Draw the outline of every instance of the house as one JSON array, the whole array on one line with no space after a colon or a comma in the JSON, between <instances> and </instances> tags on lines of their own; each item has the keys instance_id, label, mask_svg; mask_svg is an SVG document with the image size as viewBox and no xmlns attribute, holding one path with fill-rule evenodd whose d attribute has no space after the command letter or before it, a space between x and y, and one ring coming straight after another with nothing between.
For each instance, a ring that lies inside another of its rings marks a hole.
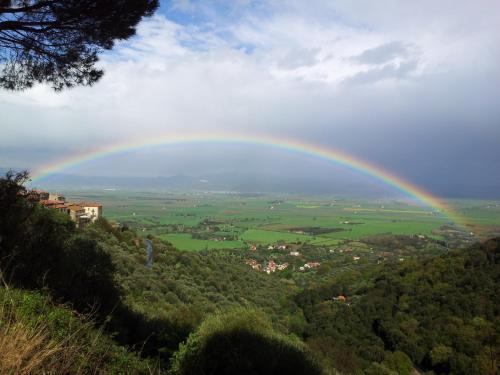
<instances>
[{"instance_id":1,"label":"house","mask_svg":"<svg viewBox=\"0 0 500 375\"><path fill-rule=\"evenodd\" d=\"M64 203L60 203L50 207L51 208L56 210L60 212L65 214L69 214L68 208L68 204Z\"/></svg>"},{"instance_id":2,"label":"house","mask_svg":"<svg viewBox=\"0 0 500 375\"><path fill-rule=\"evenodd\" d=\"M357 261L361 259L359 256L353 256L353 261Z\"/></svg>"},{"instance_id":3,"label":"house","mask_svg":"<svg viewBox=\"0 0 500 375\"><path fill-rule=\"evenodd\" d=\"M41 200L40 203L41 204L45 207L48 208L55 208L56 206L60 206L60 205L65 203L57 200Z\"/></svg>"},{"instance_id":4,"label":"house","mask_svg":"<svg viewBox=\"0 0 500 375\"><path fill-rule=\"evenodd\" d=\"M346 297L344 295L340 295L337 297L332 297L332 300L338 302L346 302Z\"/></svg>"},{"instance_id":5,"label":"house","mask_svg":"<svg viewBox=\"0 0 500 375\"><path fill-rule=\"evenodd\" d=\"M64 196L54 193L49 193L48 200L53 201L65 202L66 200Z\"/></svg>"},{"instance_id":6,"label":"house","mask_svg":"<svg viewBox=\"0 0 500 375\"><path fill-rule=\"evenodd\" d=\"M255 270L259 270L261 269L261 265L255 260L254 259L250 259L245 262L245 263L250 266Z\"/></svg>"},{"instance_id":7,"label":"house","mask_svg":"<svg viewBox=\"0 0 500 375\"><path fill-rule=\"evenodd\" d=\"M266 248L269 250L274 250L274 246L272 245L270 245Z\"/></svg>"},{"instance_id":8,"label":"house","mask_svg":"<svg viewBox=\"0 0 500 375\"><path fill-rule=\"evenodd\" d=\"M257 250L257 246L253 244L250 246L250 250L252 251L256 251Z\"/></svg>"},{"instance_id":9,"label":"house","mask_svg":"<svg viewBox=\"0 0 500 375\"><path fill-rule=\"evenodd\" d=\"M278 248L280 250L286 250L287 248L287 246L285 245L279 245Z\"/></svg>"},{"instance_id":10,"label":"house","mask_svg":"<svg viewBox=\"0 0 500 375\"><path fill-rule=\"evenodd\" d=\"M289 264L285 262L286 263L280 264L278 264L277 267L278 270L281 271L287 268Z\"/></svg>"},{"instance_id":11,"label":"house","mask_svg":"<svg viewBox=\"0 0 500 375\"><path fill-rule=\"evenodd\" d=\"M291 251L289 254L292 256L300 256L300 252L298 251Z\"/></svg>"},{"instance_id":12,"label":"house","mask_svg":"<svg viewBox=\"0 0 500 375\"><path fill-rule=\"evenodd\" d=\"M320 266L320 263L318 262L309 262L305 264L304 263L304 268L307 269L311 269L316 268Z\"/></svg>"},{"instance_id":13,"label":"house","mask_svg":"<svg viewBox=\"0 0 500 375\"><path fill-rule=\"evenodd\" d=\"M67 202L64 196L39 190L33 190L29 193L34 196L38 197L38 202L43 206L47 208L53 209L70 216L71 220L75 222L78 228L90 222L95 222L98 218L102 216L102 204L95 202L81 202L77 203L71 202Z\"/></svg>"},{"instance_id":14,"label":"house","mask_svg":"<svg viewBox=\"0 0 500 375\"><path fill-rule=\"evenodd\" d=\"M70 216L71 220L75 222L77 227L81 227L82 226L90 221L90 219L86 214L85 209L81 206L74 204L70 204L66 206L67 212Z\"/></svg>"},{"instance_id":15,"label":"house","mask_svg":"<svg viewBox=\"0 0 500 375\"><path fill-rule=\"evenodd\" d=\"M276 270L276 266L277 268L276 262L275 264L274 260L270 260L268 263L267 267L265 268L265 272L269 273L267 274L274 273Z\"/></svg>"},{"instance_id":16,"label":"house","mask_svg":"<svg viewBox=\"0 0 500 375\"><path fill-rule=\"evenodd\" d=\"M102 204L95 202L88 202L82 201L84 202L79 202L78 205L82 207L85 211L85 213L93 224L98 218L102 217Z\"/></svg>"}]
</instances>

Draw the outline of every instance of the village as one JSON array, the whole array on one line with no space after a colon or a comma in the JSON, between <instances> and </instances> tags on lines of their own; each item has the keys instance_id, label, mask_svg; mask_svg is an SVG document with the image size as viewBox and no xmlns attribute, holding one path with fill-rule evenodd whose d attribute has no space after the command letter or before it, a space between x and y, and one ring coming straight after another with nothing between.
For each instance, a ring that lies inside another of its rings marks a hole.
<instances>
[{"instance_id":1,"label":"village","mask_svg":"<svg viewBox=\"0 0 500 375\"><path fill-rule=\"evenodd\" d=\"M290 262L276 263L274 259L266 260L260 262L255 259L249 259L245 261L252 269L270 274L278 271L282 271L286 269L290 266ZM301 253L298 251L299 245L295 244L275 244L264 247L266 250L271 252L276 250L287 256L295 258L300 257ZM305 271L319 267L321 263L314 261L303 263L303 265L298 267L298 271ZM250 251L257 252L259 249L257 245L253 244L250 247Z\"/></svg>"},{"instance_id":2,"label":"village","mask_svg":"<svg viewBox=\"0 0 500 375\"><path fill-rule=\"evenodd\" d=\"M67 201L65 197L59 194L49 192L41 190L35 189L28 192L30 200L41 204L43 207L56 210L69 216L71 220L75 223L76 227L81 228L90 223L94 223L98 219L102 217L103 213L102 203L96 202L85 201L73 202Z\"/></svg>"},{"instance_id":3,"label":"village","mask_svg":"<svg viewBox=\"0 0 500 375\"><path fill-rule=\"evenodd\" d=\"M256 271L270 274L286 270L286 275L279 273L283 276L289 277L288 273L292 272L305 273L309 271L314 271L320 275L336 273L342 269L356 269L365 267L370 264L381 264L387 262L395 262L400 263L417 257L430 256L446 251L446 247L440 242L421 234L410 236L396 236L388 234L368 237L360 241L346 240L332 247L326 246L317 246L305 243L286 243L282 242L273 244L249 244L248 253L245 263Z\"/></svg>"}]
</instances>

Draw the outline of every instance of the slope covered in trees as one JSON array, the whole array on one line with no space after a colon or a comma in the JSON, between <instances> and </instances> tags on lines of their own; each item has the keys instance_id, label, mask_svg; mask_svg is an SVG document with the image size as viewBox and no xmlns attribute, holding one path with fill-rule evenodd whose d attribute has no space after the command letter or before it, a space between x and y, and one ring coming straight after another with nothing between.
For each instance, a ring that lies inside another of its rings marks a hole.
<instances>
[{"instance_id":1,"label":"slope covered in trees","mask_svg":"<svg viewBox=\"0 0 500 375\"><path fill-rule=\"evenodd\" d=\"M174 374L207 373L216 368L223 372L278 373L290 368L307 369L310 373L375 374L408 374L416 368L436 374L498 374L499 318L500 238L424 260L408 260L330 275L311 273L309 287L299 287L294 280L254 271L244 263L245 253L229 251L180 252L167 243L151 237L155 249L153 266L148 268L144 239L128 228L102 220L82 230L75 228L66 216L38 206L22 186L27 176L11 174L0 180L0 270L4 286L1 290L0 346L13 341L18 347L38 342L35 352L52 354L41 360L39 369L57 369L72 362L85 373L92 372L92 363L102 363L102 372L120 372L169 371ZM331 298L340 294L347 296L346 303ZM85 346L87 351L71 352L69 348ZM62 351L73 357L68 361L58 353ZM54 305L65 303L64 309ZM262 360L269 364L264 370ZM91 312L93 320L85 318Z\"/></svg>"},{"instance_id":2,"label":"slope covered in trees","mask_svg":"<svg viewBox=\"0 0 500 375\"><path fill-rule=\"evenodd\" d=\"M338 282L304 291L297 296L297 301L303 310L308 323L303 336L312 348L323 357L325 362L347 373L363 370L379 372L381 364L397 352L402 363L410 361L415 365L425 370L431 370L438 374L498 374L500 323L499 315L500 299L498 286L500 282L500 239L494 239L464 250L458 250L421 262L416 261L385 268L375 279L373 287L357 297L358 290L351 290L351 298L358 301L349 305L335 303L330 300L333 289L338 288Z\"/></svg>"}]
</instances>

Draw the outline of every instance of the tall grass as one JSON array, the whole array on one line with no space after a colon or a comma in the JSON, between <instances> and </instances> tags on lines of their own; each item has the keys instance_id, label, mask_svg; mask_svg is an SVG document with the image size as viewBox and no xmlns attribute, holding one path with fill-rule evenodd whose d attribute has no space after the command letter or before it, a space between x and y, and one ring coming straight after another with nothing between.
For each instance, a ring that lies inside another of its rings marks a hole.
<instances>
[{"instance_id":1,"label":"tall grass","mask_svg":"<svg viewBox=\"0 0 500 375\"><path fill-rule=\"evenodd\" d=\"M56 373L63 373L71 369L74 362L72 357L77 353L80 348L72 343L72 337L54 339L50 337L47 325L40 321L27 322L25 318L18 313L15 301L17 296L13 296L9 290L5 290L0 301L0 373L11 374L39 374L47 372Z\"/></svg>"},{"instance_id":2,"label":"tall grass","mask_svg":"<svg viewBox=\"0 0 500 375\"><path fill-rule=\"evenodd\" d=\"M144 374L160 373L149 362L142 360L136 355L117 345L99 330L95 329L91 320L87 317L77 316L70 310L64 307L55 306L45 297L38 293L0 287L0 374L21 374L25 375L52 374Z\"/></svg>"}]
</instances>

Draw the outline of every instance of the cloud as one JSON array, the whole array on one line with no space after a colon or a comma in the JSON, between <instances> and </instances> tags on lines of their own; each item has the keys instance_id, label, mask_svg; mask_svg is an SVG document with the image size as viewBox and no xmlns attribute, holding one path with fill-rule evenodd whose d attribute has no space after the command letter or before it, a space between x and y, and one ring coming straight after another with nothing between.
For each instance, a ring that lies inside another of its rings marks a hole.
<instances>
[{"instance_id":1,"label":"cloud","mask_svg":"<svg viewBox=\"0 0 500 375\"><path fill-rule=\"evenodd\" d=\"M396 58L401 58L403 59L407 57L409 53L409 48L403 43L398 41L394 41L380 45L374 48L367 49L360 54L351 58L355 61L359 63L364 64L376 65L386 63Z\"/></svg>"},{"instance_id":2,"label":"cloud","mask_svg":"<svg viewBox=\"0 0 500 375\"><path fill-rule=\"evenodd\" d=\"M368 84L390 79L395 80L399 80L409 78L411 74L417 70L418 66L418 60L412 60L399 63L389 63L381 66L375 67L363 72L358 73L344 80L344 84L351 85Z\"/></svg>"},{"instance_id":3,"label":"cloud","mask_svg":"<svg viewBox=\"0 0 500 375\"><path fill-rule=\"evenodd\" d=\"M481 140L499 139L500 110L495 102L500 92L500 45L497 30L500 19L500 6L495 2L444 2L425 1L411 3L387 0L378 3L318 0L309 2L291 0L286 2L264 1L223 2L178 1L166 4L160 14L141 23L136 38L120 43L100 60L106 76L92 88L78 88L57 94L42 86L23 93L0 92L0 166L24 164L31 167L103 145L172 133L221 132L225 131L263 133L278 137L294 138L337 148L379 164L416 182L434 183L438 176L432 169L432 157L449 166L453 178L466 180L474 165L483 165L485 179L489 179L500 153L489 146L477 151L463 152L479 145ZM162 174L177 173L185 167L188 174L197 164L218 170L239 168L236 162L246 158L255 170L265 161L253 157L250 151L231 150L231 157L214 156L214 164L195 161L208 159L213 149L204 153L190 152L166 155L177 164L162 162L162 157L143 157L141 173ZM122 159L113 169L116 173L133 174ZM92 165L101 175L112 168L107 166ZM443 181L451 178L447 171L442 171ZM466 168L457 173L461 164Z\"/></svg>"}]
</instances>

